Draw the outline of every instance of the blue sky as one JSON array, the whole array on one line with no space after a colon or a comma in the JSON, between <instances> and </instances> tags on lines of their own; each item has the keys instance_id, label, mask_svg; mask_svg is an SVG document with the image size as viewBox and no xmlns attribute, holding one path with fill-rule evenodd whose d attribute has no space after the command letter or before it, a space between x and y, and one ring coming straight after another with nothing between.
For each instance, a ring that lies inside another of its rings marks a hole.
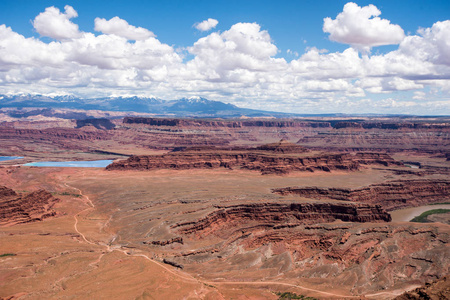
<instances>
[{"instance_id":1,"label":"blue sky","mask_svg":"<svg viewBox=\"0 0 450 300\"><path fill-rule=\"evenodd\" d=\"M153 96L166 99L197 95L242 106L262 109L311 113L342 112L437 114L450 114L450 58L446 53L450 48L450 1L319 1L93 1L0 1L0 52L0 93L73 94L82 97L113 95L130 95ZM217 20L217 25L204 32L194 26L209 19ZM326 31L324 18L330 18ZM361 23L351 21L360 18ZM45 10L53 6L54 10Z\"/></svg>"}]
</instances>

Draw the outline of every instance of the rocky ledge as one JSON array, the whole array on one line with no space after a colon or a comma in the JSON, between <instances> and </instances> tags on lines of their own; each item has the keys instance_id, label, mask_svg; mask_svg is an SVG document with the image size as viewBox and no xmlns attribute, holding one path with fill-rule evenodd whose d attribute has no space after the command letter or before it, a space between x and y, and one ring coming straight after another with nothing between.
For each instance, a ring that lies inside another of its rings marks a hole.
<instances>
[{"instance_id":1,"label":"rocky ledge","mask_svg":"<svg viewBox=\"0 0 450 300\"><path fill-rule=\"evenodd\" d=\"M145 170L168 169L203 169L226 168L232 169L236 168L261 171L262 174L286 174L293 171L306 171L313 172L317 170L328 172L334 170L354 171L359 169L362 164L372 164L385 166L396 165L401 165L402 163L396 161L388 155L383 153L357 153L353 155L348 153L330 154L309 154L307 149L295 144L282 141L281 142L247 149L195 148L188 148L181 151L177 151L162 155L133 156L125 160L115 162L107 167L107 170Z\"/></svg>"},{"instance_id":2,"label":"rocky ledge","mask_svg":"<svg viewBox=\"0 0 450 300\"><path fill-rule=\"evenodd\" d=\"M176 229L181 233L186 234L202 232L202 234L206 234L220 230L225 231L229 228L239 228L239 230L246 226L271 228L294 227L303 224L327 223L339 220L349 222L387 222L391 221L391 216L378 205L335 203L250 203L227 206L215 206L215 210L199 220L191 222L179 223L172 225L172 229Z\"/></svg>"},{"instance_id":3,"label":"rocky ledge","mask_svg":"<svg viewBox=\"0 0 450 300\"><path fill-rule=\"evenodd\" d=\"M265 212L276 209L272 206L256 204L249 208L233 207L221 208L204 218L192 223L177 224L172 228L185 236L185 244L190 245L196 243L201 247L179 248L180 252L172 254L171 261L183 266L189 271L203 271L212 278L231 276L235 280L246 280L241 270L246 270L245 274L253 274L254 278L277 278L281 275L297 280L324 285L331 289L344 287L352 291L353 295L364 295L370 293L378 293L383 290L405 288L440 278L448 273L449 257L441 254L448 252L449 233L448 226L431 226L423 224L415 224L401 225L383 222L379 223L337 222L323 223L319 220L306 220L310 224L302 224L290 211L273 214ZM284 222L273 220L269 215L280 217ZM205 245L206 241L215 241L214 244ZM370 209L363 214L370 214ZM263 219L258 221L252 218Z\"/></svg>"},{"instance_id":4,"label":"rocky ledge","mask_svg":"<svg viewBox=\"0 0 450 300\"><path fill-rule=\"evenodd\" d=\"M23 195L19 195L13 190L3 186L0 186L0 226L8 225L12 225L37 221L40 221L46 218L57 215L53 208L54 204L60 200L51 195L48 191L42 189Z\"/></svg>"},{"instance_id":5,"label":"rocky ledge","mask_svg":"<svg viewBox=\"0 0 450 300\"><path fill-rule=\"evenodd\" d=\"M415 289L415 290L407 292L395 298L394 300L415 300L426 299L435 300L446 299L450 299L450 276L447 276L435 281L427 283L423 286Z\"/></svg>"},{"instance_id":6,"label":"rocky ledge","mask_svg":"<svg viewBox=\"0 0 450 300\"><path fill-rule=\"evenodd\" d=\"M185 119L155 118L131 117L125 117L123 121L124 124L142 124L152 126L185 127L207 127L218 128L222 127L229 128L262 127L269 128L306 128L310 127L315 128L330 128L331 126L329 122L309 122L290 120L249 120L243 121L229 120Z\"/></svg>"},{"instance_id":7,"label":"rocky ledge","mask_svg":"<svg viewBox=\"0 0 450 300\"><path fill-rule=\"evenodd\" d=\"M378 204L388 211L402 208L419 206L439 202L444 202L450 198L450 181L428 179L430 180L401 180L378 184L373 184L366 187L356 189L334 188L304 187L289 187L272 190L273 192L282 195L295 194L305 198L322 199L330 199L360 202L372 204Z\"/></svg>"}]
</instances>

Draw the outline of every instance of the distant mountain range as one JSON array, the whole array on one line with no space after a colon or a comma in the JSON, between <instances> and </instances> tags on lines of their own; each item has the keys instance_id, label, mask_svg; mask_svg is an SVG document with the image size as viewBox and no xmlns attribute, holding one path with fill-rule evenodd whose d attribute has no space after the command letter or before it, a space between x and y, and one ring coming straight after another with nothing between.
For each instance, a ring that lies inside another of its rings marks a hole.
<instances>
[{"instance_id":1,"label":"distant mountain range","mask_svg":"<svg viewBox=\"0 0 450 300\"><path fill-rule=\"evenodd\" d=\"M218 101L214 101L199 97L182 98L177 100L163 100L156 98L140 97L136 96L128 97L109 97L84 99L73 96L51 96L24 94L16 95L4 95L0 94L0 109L7 108L14 108L14 110L9 110L7 115L16 118L21 118L39 115L47 117L55 117L67 119L80 119L93 118L88 114L83 112L71 111L54 111L59 109L76 110L90 110L103 111L107 116L109 112L118 112L113 116L118 117L133 114L151 114L157 117L216 118L263 117L285 118L296 117L377 117L381 116L402 118L412 116L410 115L353 114L351 115L339 113L323 114L303 114L287 113L241 108L237 106ZM437 116L422 116L425 117L439 117Z\"/></svg>"},{"instance_id":2,"label":"distant mountain range","mask_svg":"<svg viewBox=\"0 0 450 300\"><path fill-rule=\"evenodd\" d=\"M82 99L71 96L58 96L52 97L40 95L0 95L0 108L39 108L62 109L72 109L91 110L112 111L131 112L150 113L158 115L168 115L184 117L226 117L253 116L286 116L288 114L268 112L256 110L240 108L234 105L221 102L208 100L200 97L184 98L177 100L169 100L167 101L155 98L133 97L111 97L87 99Z\"/></svg>"},{"instance_id":3,"label":"distant mountain range","mask_svg":"<svg viewBox=\"0 0 450 300\"><path fill-rule=\"evenodd\" d=\"M85 99L77 98L73 96L56 96L28 95L0 95L0 108L24 108L69 109L92 110L111 111L149 113L162 116L189 117L209 117L232 118L244 116L251 117L272 117L283 118L302 115L241 108L231 104L227 104L219 101L214 101L199 97L182 98L177 100L163 100L155 98L133 97L112 97ZM332 114L323 116L336 116Z\"/></svg>"}]
</instances>

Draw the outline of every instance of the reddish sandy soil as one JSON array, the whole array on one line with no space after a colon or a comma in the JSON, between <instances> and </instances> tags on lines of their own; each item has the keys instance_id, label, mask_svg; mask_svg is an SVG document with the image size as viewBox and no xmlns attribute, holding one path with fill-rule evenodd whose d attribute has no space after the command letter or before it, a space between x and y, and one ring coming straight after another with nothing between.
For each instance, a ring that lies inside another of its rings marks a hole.
<instances>
[{"instance_id":1,"label":"reddish sandy soil","mask_svg":"<svg viewBox=\"0 0 450 300\"><path fill-rule=\"evenodd\" d=\"M383 273L398 272L401 264L405 263L403 255L395 256L400 262L393 270L383 270L378 266L393 258L384 257L383 246L416 236L415 231L424 231L416 242L429 241L428 232L448 244L449 228L442 225L427 225L364 223L336 223L335 233L321 237L324 229L299 226L292 230L266 232L244 226L251 236L242 239L242 243L228 243L237 235L216 224L207 232L183 235L170 226L185 220L198 220L214 209L213 204L232 205L236 203L291 202L270 192L271 188L300 183L322 185L335 185L351 187L364 185L368 181L382 181L390 172L375 170L368 170L350 174L345 172L304 174L299 173L288 176L263 176L256 172L235 170L231 171L178 171L162 170L149 172L117 171L105 171L100 169L12 168L0 169L3 182L17 190L30 191L44 186L62 200L54 206L61 216L36 223L2 227L0 252L18 254L2 258L2 298L24 292L23 299L58 298L72 295L83 298L106 298L120 294L125 298L147 297L180 299L185 294L193 298L230 299L237 295L257 299L276 299L273 291L288 291L324 298L336 298L361 294L378 298L389 298L428 280L414 268L426 268L430 276L439 276L439 272L448 272L448 260L440 261L432 252L448 249L433 243L434 250L421 246L414 253L431 251L426 257L447 268L430 268L418 259L410 259L411 269L404 269L405 275L414 275L414 280L400 280L373 278L381 281L376 286L358 282L358 267L365 259L363 253L380 251L381 258L374 264L363 266ZM325 240L343 239L346 233L356 234L365 228L383 228L374 235L362 238L355 236L358 247L352 246L353 254L346 254L334 246L326 244L319 246ZM320 268L304 268L298 265L306 263L297 256L299 252L322 261ZM333 268L319 252L327 253L328 257L339 255L348 261L337 269ZM150 241L165 241L177 236L182 236L185 244L171 243L164 246L143 244ZM183 271L161 262L165 257L185 266ZM308 249L300 247L297 241L319 244ZM184 257L179 255L210 248L208 252ZM382 238L389 232L394 236L396 231L400 232L394 241ZM374 236L383 243L369 243ZM323 274L333 274L329 280L323 278ZM341 268L354 270L341 273ZM283 243L275 235L283 235ZM294 201L312 202L306 199ZM228 245L219 246L225 240Z\"/></svg>"},{"instance_id":2,"label":"reddish sandy soil","mask_svg":"<svg viewBox=\"0 0 450 300\"><path fill-rule=\"evenodd\" d=\"M448 146L442 144L440 150L432 153L416 152L391 153L394 159L419 163L421 168L415 169L399 164L390 165L368 164L352 170L317 170L313 172L293 171L283 175L271 174L261 175L260 171L239 168L198 169L108 170L93 168L45 168L14 166L17 162L3 163L0 172L1 185L13 190L21 197L43 188L57 198L50 208L55 214L41 220L20 224L9 222L0 227L0 298L8 299L278 299L275 293L289 291L322 299L389 299L449 274L450 259L449 255L450 225L438 222L425 224L388 222L383 202L357 202L332 198L273 193L274 189L290 187L328 189L333 188L359 190L389 182L419 180L430 183L422 194L416 192L413 201L405 196L404 207L413 206L421 199L427 203L450 201L449 195L441 189L437 192L435 182L447 181L450 164L443 154ZM131 132L142 134L144 126L129 126L115 138L102 138L113 132L90 129L91 134L68 132L56 140L57 132L25 133L17 140L3 136L3 155L26 155L25 161L37 160L92 159L119 158L117 154L93 153L92 149L126 154L153 155L167 152L164 148L173 142L174 135L162 142L159 150L144 145L147 140L152 146L158 142L147 135L139 144ZM252 141L246 141L247 145L260 145L262 140L274 142L282 135L299 138L306 133L316 135L317 127L285 133L273 128L254 128L260 136L264 130L270 132ZM222 128L234 138L230 143L244 144L243 136L249 137L248 127L245 134ZM137 144L118 143L121 138Z\"/></svg>"}]
</instances>

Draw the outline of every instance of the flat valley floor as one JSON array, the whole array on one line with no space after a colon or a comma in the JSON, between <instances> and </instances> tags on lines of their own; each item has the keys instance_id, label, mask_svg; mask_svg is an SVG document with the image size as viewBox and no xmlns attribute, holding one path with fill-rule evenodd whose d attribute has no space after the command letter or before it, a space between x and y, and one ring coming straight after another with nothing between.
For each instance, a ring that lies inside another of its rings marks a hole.
<instances>
[{"instance_id":1,"label":"flat valley floor","mask_svg":"<svg viewBox=\"0 0 450 300\"><path fill-rule=\"evenodd\" d=\"M369 196L364 203L335 199L331 196L306 196L293 193L283 195L273 191L287 187L355 190L367 188L383 200L378 186L408 182L410 191L399 197L408 205L417 206L425 200L427 204L449 202L449 177L450 163L443 154L406 151L390 154L397 161L414 161L422 166L416 170L405 165L363 165L357 170L336 170L262 175L259 171L238 168L127 170L106 170L102 168L64 168L19 166L22 162L4 162L0 168L0 183L21 196L43 188L59 200L51 207L55 215L27 223L14 223L14 216L0 228L0 298L5 299L279 299L278 292L290 292L320 299L392 299L407 291L448 275L450 266L449 247L450 236L449 213L434 223L388 222L382 220L390 207L376 207ZM49 143L44 142L14 154L48 160ZM59 145L57 155L61 159L88 157L98 159L118 158L109 155L74 153ZM160 154L168 151L141 148L138 154ZM10 150L15 150L11 139L5 139ZM122 150L129 146L115 144L115 149ZM90 143L81 141L83 148ZM346 221L355 217L359 221Z\"/></svg>"}]
</instances>

